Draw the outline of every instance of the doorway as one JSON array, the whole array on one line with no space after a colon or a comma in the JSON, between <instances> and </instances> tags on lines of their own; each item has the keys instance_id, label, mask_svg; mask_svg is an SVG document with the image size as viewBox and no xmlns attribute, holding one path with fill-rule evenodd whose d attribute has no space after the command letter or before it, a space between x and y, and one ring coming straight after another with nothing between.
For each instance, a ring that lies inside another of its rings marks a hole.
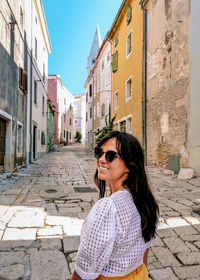
<instances>
[{"instance_id":1,"label":"doorway","mask_svg":"<svg viewBox=\"0 0 200 280\"><path fill-rule=\"evenodd\" d=\"M3 173L4 171L4 162L5 152L6 136L6 120L5 120L1 118L0 119L0 173Z\"/></svg>"},{"instance_id":2,"label":"doorway","mask_svg":"<svg viewBox=\"0 0 200 280\"><path fill-rule=\"evenodd\" d=\"M36 159L36 150L37 136L37 128L34 124L33 127L33 159Z\"/></svg>"}]
</instances>

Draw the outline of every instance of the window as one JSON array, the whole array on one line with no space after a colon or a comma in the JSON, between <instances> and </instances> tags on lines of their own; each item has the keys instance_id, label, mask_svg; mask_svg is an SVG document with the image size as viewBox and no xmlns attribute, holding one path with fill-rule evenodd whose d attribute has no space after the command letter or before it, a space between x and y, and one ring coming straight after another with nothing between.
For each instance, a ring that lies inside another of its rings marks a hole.
<instances>
[{"instance_id":1,"label":"window","mask_svg":"<svg viewBox=\"0 0 200 280\"><path fill-rule=\"evenodd\" d=\"M118 130L118 123L115 123L114 126L114 130Z\"/></svg>"},{"instance_id":2,"label":"window","mask_svg":"<svg viewBox=\"0 0 200 280\"><path fill-rule=\"evenodd\" d=\"M42 100L42 113L44 116L45 106L45 99L43 95Z\"/></svg>"},{"instance_id":3,"label":"window","mask_svg":"<svg viewBox=\"0 0 200 280\"><path fill-rule=\"evenodd\" d=\"M37 104L37 83L38 82L34 81L34 103Z\"/></svg>"},{"instance_id":4,"label":"window","mask_svg":"<svg viewBox=\"0 0 200 280\"><path fill-rule=\"evenodd\" d=\"M92 59L92 65L94 65L96 61L96 59Z\"/></svg>"},{"instance_id":5,"label":"window","mask_svg":"<svg viewBox=\"0 0 200 280\"><path fill-rule=\"evenodd\" d=\"M127 37L126 42L126 56L127 58L130 54L132 49L132 30Z\"/></svg>"},{"instance_id":6,"label":"window","mask_svg":"<svg viewBox=\"0 0 200 280\"><path fill-rule=\"evenodd\" d=\"M90 84L89 87L89 97L93 96L92 95L92 84Z\"/></svg>"},{"instance_id":7,"label":"window","mask_svg":"<svg viewBox=\"0 0 200 280\"><path fill-rule=\"evenodd\" d=\"M90 118L92 118L92 107L90 107Z\"/></svg>"},{"instance_id":8,"label":"window","mask_svg":"<svg viewBox=\"0 0 200 280\"><path fill-rule=\"evenodd\" d=\"M66 114L64 114L64 123L66 123Z\"/></svg>"},{"instance_id":9,"label":"window","mask_svg":"<svg viewBox=\"0 0 200 280\"><path fill-rule=\"evenodd\" d=\"M127 25L129 25L130 21L131 23L132 15L132 7L129 5L127 9L126 14Z\"/></svg>"},{"instance_id":10,"label":"window","mask_svg":"<svg viewBox=\"0 0 200 280\"><path fill-rule=\"evenodd\" d=\"M64 98L64 105L66 105L66 98Z\"/></svg>"},{"instance_id":11,"label":"window","mask_svg":"<svg viewBox=\"0 0 200 280\"><path fill-rule=\"evenodd\" d=\"M131 98L132 94L132 77L130 77L126 82L126 101L127 101Z\"/></svg>"},{"instance_id":12,"label":"window","mask_svg":"<svg viewBox=\"0 0 200 280\"><path fill-rule=\"evenodd\" d=\"M118 36L119 38L118 32L115 37L115 48L118 44Z\"/></svg>"},{"instance_id":13,"label":"window","mask_svg":"<svg viewBox=\"0 0 200 280\"><path fill-rule=\"evenodd\" d=\"M72 124L72 119L70 117L69 121L70 127Z\"/></svg>"},{"instance_id":14,"label":"window","mask_svg":"<svg viewBox=\"0 0 200 280\"><path fill-rule=\"evenodd\" d=\"M64 129L64 139L66 136L66 131Z\"/></svg>"},{"instance_id":15,"label":"window","mask_svg":"<svg viewBox=\"0 0 200 280\"><path fill-rule=\"evenodd\" d=\"M25 93L27 93L28 88L27 87L27 78L28 80L27 74L20 66L19 68L19 88Z\"/></svg>"},{"instance_id":16,"label":"window","mask_svg":"<svg viewBox=\"0 0 200 280\"><path fill-rule=\"evenodd\" d=\"M114 109L117 109L118 107L118 92L117 90L114 94Z\"/></svg>"},{"instance_id":17,"label":"window","mask_svg":"<svg viewBox=\"0 0 200 280\"><path fill-rule=\"evenodd\" d=\"M88 91L86 94L86 102L88 102Z\"/></svg>"},{"instance_id":18,"label":"window","mask_svg":"<svg viewBox=\"0 0 200 280\"><path fill-rule=\"evenodd\" d=\"M71 131L69 134L69 139L71 139Z\"/></svg>"},{"instance_id":19,"label":"window","mask_svg":"<svg viewBox=\"0 0 200 280\"><path fill-rule=\"evenodd\" d=\"M127 128L127 131L130 131L128 132L132 131L132 122L131 118L132 117L128 118L126 123L127 125L126 124Z\"/></svg>"},{"instance_id":20,"label":"window","mask_svg":"<svg viewBox=\"0 0 200 280\"><path fill-rule=\"evenodd\" d=\"M102 63L102 71L104 68L104 60Z\"/></svg>"},{"instance_id":21,"label":"window","mask_svg":"<svg viewBox=\"0 0 200 280\"><path fill-rule=\"evenodd\" d=\"M45 145L45 134L43 130L41 133L41 145Z\"/></svg>"},{"instance_id":22,"label":"window","mask_svg":"<svg viewBox=\"0 0 200 280\"><path fill-rule=\"evenodd\" d=\"M37 60L37 39L35 37L35 60Z\"/></svg>"},{"instance_id":23,"label":"window","mask_svg":"<svg viewBox=\"0 0 200 280\"><path fill-rule=\"evenodd\" d=\"M18 124L17 131L17 153L22 153L23 147L23 126L20 124Z\"/></svg>"},{"instance_id":24,"label":"window","mask_svg":"<svg viewBox=\"0 0 200 280\"><path fill-rule=\"evenodd\" d=\"M86 123L88 120L88 112L86 112Z\"/></svg>"},{"instance_id":25,"label":"window","mask_svg":"<svg viewBox=\"0 0 200 280\"><path fill-rule=\"evenodd\" d=\"M45 84L45 64L43 62L43 81Z\"/></svg>"},{"instance_id":26,"label":"window","mask_svg":"<svg viewBox=\"0 0 200 280\"><path fill-rule=\"evenodd\" d=\"M98 101L97 106L97 117L100 117L100 105Z\"/></svg>"},{"instance_id":27,"label":"window","mask_svg":"<svg viewBox=\"0 0 200 280\"><path fill-rule=\"evenodd\" d=\"M20 66L19 68L19 87L22 91L23 89L23 70Z\"/></svg>"},{"instance_id":28,"label":"window","mask_svg":"<svg viewBox=\"0 0 200 280\"><path fill-rule=\"evenodd\" d=\"M72 110L72 104L70 102L70 105L69 109Z\"/></svg>"},{"instance_id":29,"label":"window","mask_svg":"<svg viewBox=\"0 0 200 280\"><path fill-rule=\"evenodd\" d=\"M102 104L101 107L101 117L104 117L105 115L105 104Z\"/></svg>"},{"instance_id":30,"label":"window","mask_svg":"<svg viewBox=\"0 0 200 280\"><path fill-rule=\"evenodd\" d=\"M120 131L125 132L126 132L126 121L122 121L121 123L120 121Z\"/></svg>"},{"instance_id":31,"label":"window","mask_svg":"<svg viewBox=\"0 0 200 280\"><path fill-rule=\"evenodd\" d=\"M116 51L112 56L112 71L115 72L118 70L118 51Z\"/></svg>"}]
</instances>

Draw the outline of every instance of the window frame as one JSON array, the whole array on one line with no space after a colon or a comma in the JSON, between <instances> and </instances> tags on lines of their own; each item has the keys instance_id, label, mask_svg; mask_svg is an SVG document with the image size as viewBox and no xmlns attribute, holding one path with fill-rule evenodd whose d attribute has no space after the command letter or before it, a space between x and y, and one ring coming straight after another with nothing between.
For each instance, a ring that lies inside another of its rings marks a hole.
<instances>
[{"instance_id":1,"label":"window frame","mask_svg":"<svg viewBox=\"0 0 200 280\"><path fill-rule=\"evenodd\" d=\"M119 92L117 89L114 93L114 110L117 110L119 106ZM115 96L117 96L117 105L116 107Z\"/></svg>"},{"instance_id":2,"label":"window frame","mask_svg":"<svg viewBox=\"0 0 200 280\"><path fill-rule=\"evenodd\" d=\"M44 117L45 113L45 98L43 94L42 99L42 114Z\"/></svg>"},{"instance_id":3,"label":"window frame","mask_svg":"<svg viewBox=\"0 0 200 280\"><path fill-rule=\"evenodd\" d=\"M132 132L132 116L129 116L126 120L126 131L128 132ZM129 127L128 123L130 119L130 129L129 129L128 125Z\"/></svg>"},{"instance_id":4,"label":"window frame","mask_svg":"<svg viewBox=\"0 0 200 280\"><path fill-rule=\"evenodd\" d=\"M17 155L18 157L22 156L23 150L23 124L19 121L17 121Z\"/></svg>"},{"instance_id":5,"label":"window frame","mask_svg":"<svg viewBox=\"0 0 200 280\"><path fill-rule=\"evenodd\" d=\"M132 39L132 29L131 29L126 38L126 58L127 58L131 55L133 46ZM128 54L128 41L130 41L130 51ZM129 40L130 35L131 37Z\"/></svg>"},{"instance_id":6,"label":"window frame","mask_svg":"<svg viewBox=\"0 0 200 280\"><path fill-rule=\"evenodd\" d=\"M132 97L132 75L130 76L129 77L125 82L125 100L126 102L130 100ZM128 86L127 86L130 80L131 82L131 94L129 97L128 94L127 95L128 92Z\"/></svg>"},{"instance_id":7,"label":"window frame","mask_svg":"<svg viewBox=\"0 0 200 280\"><path fill-rule=\"evenodd\" d=\"M36 106L37 104L37 98L38 96L37 95L38 91L37 86L38 88L37 82L38 81L34 80L34 92L33 101Z\"/></svg>"}]
</instances>

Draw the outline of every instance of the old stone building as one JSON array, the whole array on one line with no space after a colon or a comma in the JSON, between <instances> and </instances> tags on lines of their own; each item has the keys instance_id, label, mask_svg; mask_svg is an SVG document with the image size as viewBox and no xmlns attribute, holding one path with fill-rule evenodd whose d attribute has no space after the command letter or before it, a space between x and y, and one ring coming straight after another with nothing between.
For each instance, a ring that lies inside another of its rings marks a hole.
<instances>
[{"instance_id":1,"label":"old stone building","mask_svg":"<svg viewBox=\"0 0 200 280\"><path fill-rule=\"evenodd\" d=\"M0 119L0 172L11 172L19 165L32 163L32 159L41 157L46 151L46 143L45 139L46 133L46 125L47 121L46 116L47 90L48 55L51 51L51 45L45 16L42 1L38 0L4 0L0 2L0 28L1 32L0 41Z\"/></svg>"},{"instance_id":2,"label":"old stone building","mask_svg":"<svg viewBox=\"0 0 200 280\"><path fill-rule=\"evenodd\" d=\"M52 104L55 108L54 121L54 144L72 144L73 140L73 107L74 97L65 87L62 83L62 81L60 75L49 75L48 78L48 95L52 102Z\"/></svg>"},{"instance_id":3,"label":"old stone building","mask_svg":"<svg viewBox=\"0 0 200 280\"><path fill-rule=\"evenodd\" d=\"M27 45L26 38L26 29L24 28L25 20L25 0L16 1L0 1L0 29L1 33L0 40L0 172L11 172L19 165L26 161L26 141L27 123L26 119L27 109L27 94L28 90L27 85L27 56L26 49Z\"/></svg>"},{"instance_id":4,"label":"old stone building","mask_svg":"<svg viewBox=\"0 0 200 280\"><path fill-rule=\"evenodd\" d=\"M200 171L200 164L198 158L200 159L200 150L198 146L200 141L200 132L195 131L194 126L200 131L200 113L196 110L196 117L193 113L196 102L200 109L200 103L198 89L198 80L194 77L195 73L192 69L199 69L199 55L193 52L194 44L194 39L191 35L195 30L198 35L199 18L194 16L195 10L199 9L199 1L181 0L167 0L163 1L149 0L144 0L140 3L144 11L144 25L145 23L144 46L146 62L144 69L144 86L146 107L145 111L146 115L147 163L162 166L178 172L180 167L192 167ZM196 36L196 43L199 47L199 36ZM192 55L196 56L192 59Z\"/></svg>"}]
</instances>

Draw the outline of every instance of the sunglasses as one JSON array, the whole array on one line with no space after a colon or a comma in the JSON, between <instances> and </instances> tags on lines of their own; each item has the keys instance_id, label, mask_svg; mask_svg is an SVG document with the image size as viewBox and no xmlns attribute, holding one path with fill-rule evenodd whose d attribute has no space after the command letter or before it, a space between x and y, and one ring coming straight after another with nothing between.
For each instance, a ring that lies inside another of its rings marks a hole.
<instances>
[{"instance_id":1,"label":"sunglasses","mask_svg":"<svg viewBox=\"0 0 200 280\"><path fill-rule=\"evenodd\" d=\"M102 157L105 152L105 158L107 162L111 162L115 159L118 154L116 151L108 150L110 151L104 152L102 148L100 148L96 147L94 150L94 154L95 158L99 159L100 158Z\"/></svg>"}]
</instances>

